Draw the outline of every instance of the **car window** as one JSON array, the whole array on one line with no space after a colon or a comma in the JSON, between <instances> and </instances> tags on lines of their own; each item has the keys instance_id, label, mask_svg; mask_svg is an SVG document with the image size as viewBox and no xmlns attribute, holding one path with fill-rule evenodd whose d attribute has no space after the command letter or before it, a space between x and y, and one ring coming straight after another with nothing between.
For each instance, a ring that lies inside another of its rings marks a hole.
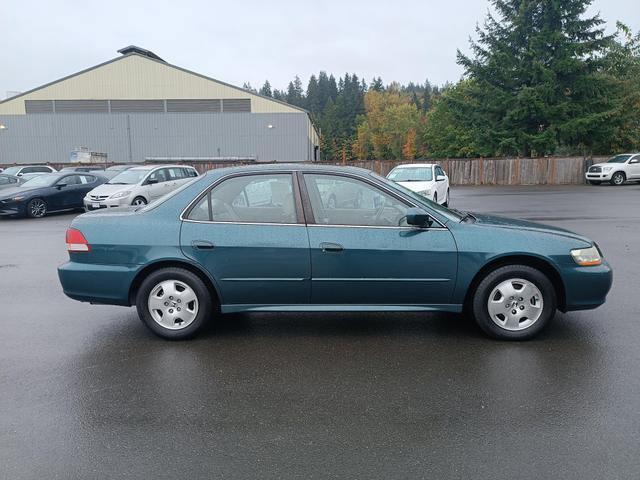
<instances>
[{"instance_id":1,"label":"car window","mask_svg":"<svg viewBox=\"0 0 640 480\"><path fill-rule=\"evenodd\" d=\"M316 224L332 225L377 226L393 227L406 226L406 213L409 206L395 197L372 185L357 179L337 175L315 174L305 174L304 178L310 200L313 215Z\"/></svg>"},{"instance_id":2,"label":"car window","mask_svg":"<svg viewBox=\"0 0 640 480\"><path fill-rule=\"evenodd\" d=\"M0 174L0 185L6 185L13 182L10 182L10 177L1 176Z\"/></svg>"},{"instance_id":3,"label":"car window","mask_svg":"<svg viewBox=\"0 0 640 480\"><path fill-rule=\"evenodd\" d=\"M150 175L148 179L149 180L155 180L159 183L164 182L168 180L167 175L167 171L168 169L163 168L158 170L157 170Z\"/></svg>"},{"instance_id":4,"label":"car window","mask_svg":"<svg viewBox=\"0 0 640 480\"><path fill-rule=\"evenodd\" d=\"M96 178L95 176L89 175L79 175L79 179L81 184L87 184L95 182Z\"/></svg>"},{"instance_id":5,"label":"car window","mask_svg":"<svg viewBox=\"0 0 640 480\"><path fill-rule=\"evenodd\" d=\"M28 173L34 173L38 171L34 168L36 167L25 167L19 172L23 174Z\"/></svg>"},{"instance_id":6,"label":"car window","mask_svg":"<svg viewBox=\"0 0 640 480\"><path fill-rule=\"evenodd\" d=\"M198 175L197 171L191 168L186 168L184 169L185 173L185 178L188 177L197 177Z\"/></svg>"},{"instance_id":7,"label":"car window","mask_svg":"<svg viewBox=\"0 0 640 480\"><path fill-rule=\"evenodd\" d=\"M436 166L436 176L443 176L445 175L444 172L440 166Z\"/></svg>"},{"instance_id":8,"label":"car window","mask_svg":"<svg viewBox=\"0 0 640 480\"><path fill-rule=\"evenodd\" d=\"M48 167L30 167L32 168L31 173L51 173L52 171L52 169Z\"/></svg>"},{"instance_id":9,"label":"car window","mask_svg":"<svg viewBox=\"0 0 640 480\"><path fill-rule=\"evenodd\" d=\"M210 194L211 220L219 222L264 223L280 223L289 224L297 221L291 174L266 174L264 175L247 175L231 178L224 181L213 189ZM207 211L208 207L203 199L189 214L190 220L192 213L198 220L209 215Z\"/></svg>"},{"instance_id":10,"label":"car window","mask_svg":"<svg viewBox=\"0 0 640 480\"><path fill-rule=\"evenodd\" d=\"M207 194L193 207L189 213L187 218L190 220L201 221L211 221L210 199L210 195Z\"/></svg>"},{"instance_id":11,"label":"car window","mask_svg":"<svg viewBox=\"0 0 640 480\"><path fill-rule=\"evenodd\" d=\"M74 185L76 185L80 183L80 176L78 175L70 175L62 178L55 183L60 184L65 184L69 186Z\"/></svg>"}]
</instances>

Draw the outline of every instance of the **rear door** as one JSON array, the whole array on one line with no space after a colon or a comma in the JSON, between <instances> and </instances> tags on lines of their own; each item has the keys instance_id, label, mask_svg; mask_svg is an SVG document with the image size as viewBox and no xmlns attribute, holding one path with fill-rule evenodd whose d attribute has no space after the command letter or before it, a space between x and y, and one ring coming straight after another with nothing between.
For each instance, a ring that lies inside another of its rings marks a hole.
<instances>
[{"instance_id":1,"label":"rear door","mask_svg":"<svg viewBox=\"0 0 640 480\"><path fill-rule=\"evenodd\" d=\"M310 264L308 235L303 219L300 199L294 176L289 172L270 172L241 174L225 178L197 200L191 208L186 211L181 231L181 246L185 255L204 266L215 279L222 297L222 303L228 306L251 305L271 306L305 304L310 300Z\"/></svg>"}]
</instances>

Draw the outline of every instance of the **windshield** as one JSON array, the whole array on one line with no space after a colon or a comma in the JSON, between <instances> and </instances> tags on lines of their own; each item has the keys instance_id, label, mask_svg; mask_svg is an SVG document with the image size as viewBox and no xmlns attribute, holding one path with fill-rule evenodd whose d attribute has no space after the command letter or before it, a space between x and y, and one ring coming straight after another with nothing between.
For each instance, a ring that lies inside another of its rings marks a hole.
<instances>
[{"instance_id":1,"label":"windshield","mask_svg":"<svg viewBox=\"0 0 640 480\"><path fill-rule=\"evenodd\" d=\"M123 172L117 175L106 184L117 185L130 185L137 184L143 180L150 170L137 170L131 169Z\"/></svg>"},{"instance_id":2,"label":"windshield","mask_svg":"<svg viewBox=\"0 0 640 480\"><path fill-rule=\"evenodd\" d=\"M448 218L458 221L462 220L464 218L464 214L447 208L424 197L393 181L391 181L387 178L382 177L372 171L370 175L382 181L390 187L401 192L410 197L419 204L424 205Z\"/></svg>"},{"instance_id":3,"label":"windshield","mask_svg":"<svg viewBox=\"0 0 640 480\"><path fill-rule=\"evenodd\" d=\"M13 166L15 167L11 167L4 169L3 173L6 174L15 176L19 171L22 167L17 167Z\"/></svg>"},{"instance_id":4,"label":"windshield","mask_svg":"<svg viewBox=\"0 0 640 480\"><path fill-rule=\"evenodd\" d=\"M22 188L33 188L49 186L53 185L57 180L60 176L53 174L43 174L32 178L19 186Z\"/></svg>"},{"instance_id":5,"label":"windshield","mask_svg":"<svg viewBox=\"0 0 640 480\"><path fill-rule=\"evenodd\" d=\"M617 155L611 158L606 162L608 163L624 163L633 155L626 155L622 154L624 155Z\"/></svg>"},{"instance_id":6,"label":"windshield","mask_svg":"<svg viewBox=\"0 0 640 480\"><path fill-rule=\"evenodd\" d=\"M431 181L433 177L432 167L412 167L408 168L405 167L393 169L387 177L387 178L396 182L425 181Z\"/></svg>"}]
</instances>

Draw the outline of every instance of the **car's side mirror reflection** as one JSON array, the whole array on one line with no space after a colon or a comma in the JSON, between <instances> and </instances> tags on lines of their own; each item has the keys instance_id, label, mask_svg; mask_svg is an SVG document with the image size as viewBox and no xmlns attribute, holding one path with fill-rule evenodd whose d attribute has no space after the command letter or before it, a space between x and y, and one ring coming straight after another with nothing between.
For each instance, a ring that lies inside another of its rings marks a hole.
<instances>
[{"instance_id":1,"label":"car's side mirror reflection","mask_svg":"<svg viewBox=\"0 0 640 480\"><path fill-rule=\"evenodd\" d=\"M406 216L406 220L407 224L413 226L421 228L430 227L433 222L432 218L426 213L420 209L416 208L408 208Z\"/></svg>"}]
</instances>

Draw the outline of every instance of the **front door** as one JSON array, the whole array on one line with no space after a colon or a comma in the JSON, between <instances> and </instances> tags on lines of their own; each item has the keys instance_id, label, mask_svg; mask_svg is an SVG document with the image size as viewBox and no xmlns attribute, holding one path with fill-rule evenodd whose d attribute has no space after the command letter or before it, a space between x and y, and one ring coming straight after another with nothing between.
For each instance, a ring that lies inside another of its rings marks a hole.
<instances>
[{"instance_id":1,"label":"front door","mask_svg":"<svg viewBox=\"0 0 640 480\"><path fill-rule=\"evenodd\" d=\"M312 303L339 305L440 305L449 303L454 286L457 267L457 251L452 235L447 229L436 223L431 228L419 229L408 226L405 221L406 211L411 205L377 185L344 175L304 173L303 177L310 210L307 215L312 268Z\"/></svg>"},{"instance_id":2,"label":"front door","mask_svg":"<svg viewBox=\"0 0 640 480\"><path fill-rule=\"evenodd\" d=\"M627 169L629 174L628 177L630 179L636 179L636 180L640 179L640 155L635 155L629 162Z\"/></svg>"},{"instance_id":3,"label":"front door","mask_svg":"<svg viewBox=\"0 0 640 480\"><path fill-rule=\"evenodd\" d=\"M292 174L274 172L266 174L242 174L224 180L207 193L187 212L181 231L181 247L186 255L206 268L215 280L221 294L223 307L227 311L238 305L272 306L310 303L310 265L308 236L294 184Z\"/></svg>"}]
</instances>

